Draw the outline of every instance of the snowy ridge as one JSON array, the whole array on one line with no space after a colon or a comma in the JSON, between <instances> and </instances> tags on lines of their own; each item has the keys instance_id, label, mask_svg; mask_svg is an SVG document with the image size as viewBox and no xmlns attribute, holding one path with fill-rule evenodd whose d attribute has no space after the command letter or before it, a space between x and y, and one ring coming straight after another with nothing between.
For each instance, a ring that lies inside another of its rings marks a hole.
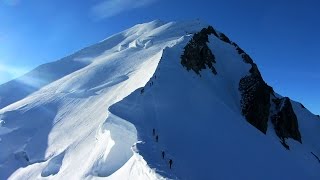
<instances>
[{"instance_id":1,"label":"snowy ridge","mask_svg":"<svg viewBox=\"0 0 320 180\"><path fill-rule=\"evenodd\" d=\"M292 151L287 151L281 145L270 127L266 136L245 121L241 113L240 101L241 95L238 89L240 79L248 74L251 65L244 62L234 46L221 40L213 35L209 36L209 46L216 59L215 67L217 76L208 69L201 71L201 77L192 71L188 71L180 64L180 57L184 48L195 33L208 26L198 21L164 23L158 20L136 26L112 36L59 61L44 65L45 69L37 68L19 79L0 86L0 179L236 179L315 179L320 178L319 168L320 164L309 151L320 156L320 152L317 133L320 127L319 118L300 107L298 103L292 102L299 121L303 145L289 141ZM23 89L30 79L36 79L32 91L22 91L13 96L10 92L13 87ZM152 133L154 127L159 138L157 143ZM169 170L168 159L173 159L173 168ZM161 158L161 150L166 152L165 159ZM38 75L49 74L49 78ZM82 65L74 67L73 63Z\"/></svg>"}]
</instances>

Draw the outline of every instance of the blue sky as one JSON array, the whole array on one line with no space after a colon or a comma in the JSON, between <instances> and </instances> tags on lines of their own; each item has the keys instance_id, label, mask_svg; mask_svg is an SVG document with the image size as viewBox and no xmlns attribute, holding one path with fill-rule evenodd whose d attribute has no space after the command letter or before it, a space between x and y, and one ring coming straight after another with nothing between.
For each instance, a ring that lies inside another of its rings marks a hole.
<instances>
[{"instance_id":1,"label":"blue sky","mask_svg":"<svg viewBox=\"0 0 320 180\"><path fill-rule=\"evenodd\" d=\"M18 76L44 63L56 60L84 47L88 46L124 29L128 28L138 23L146 22L156 19L167 21L185 20L198 18L212 25L229 36L232 40L239 44L256 62L265 80L278 92L301 102L314 113L320 114L320 64L318 52L320 52L320 3L316 0L270 0L266 1L254 0L200 0L194 1L152 0L42 0L0 0L0 84Z\"/></svg>"}]
</instances>

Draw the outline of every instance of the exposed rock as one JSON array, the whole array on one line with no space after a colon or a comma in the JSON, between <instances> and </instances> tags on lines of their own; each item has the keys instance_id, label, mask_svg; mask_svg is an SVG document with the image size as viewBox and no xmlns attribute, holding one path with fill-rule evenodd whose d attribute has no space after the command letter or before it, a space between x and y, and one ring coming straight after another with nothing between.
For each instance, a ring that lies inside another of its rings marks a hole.
<instances>
[{"instance_id":1,"label":"exposed rock","mask_svg":"<svg viewBox=\"0 0 320 180\"><path fill-rule=\"evenodd\" d=\"M217 37L217 34L213 27L209 26L208 28L204 28L199 32L195 34L189 42L184 49L184 52L181 57L181 64L185 67L186 67L188 71L192 69L194 71L198 74L200 74L201 69L206 69L207 66L214 74L218 74L217 73L213 65L214 62L215 64L215 58L213 54L209 48L207 44L208 40L208 35L213 34Z\"/></svg>"},{"instance_id":2,"label":"exposed rock","mask_svg":"<svg viewBox=\"0 0 320 180\"><path fill-rule=\"evenodd\" d=\"M228 37L224 34L223 33L219 33L219 36L220 40L221 40L227 43L231 44L231 42Z\"/></svg>"},{"instance_id":3,"label":"exposed rock","mask_svg":"<svg viewBox=\"0 0 320 180\"><path fill-rule=\"evenodd\" d=\"M250 64L254 64L252 59L251 58L248 54L244 53L243 55L242 53L242 58L244 61L245 62Z\"/></svg>"},{"instance_id":4,"label":"exposed rock","mask_svg":"<svg viewBox=\"0 0 320 180\"><path fill-rule=\"evenodd\" d=\"M290 150L290 148L288 144L286 143L285 138L282 137L280 140L280 143L288 150Z\"/></svg>"},{"instance_id":5,"label":"exposed rock","mask_svg":"<svg viewBox=\"0 0 320 180\"><path fill-rule=\"evenodd\" d=\"M24 151L20 151L22 152L16 152L14 155L15 159L23 162L29 162L29 158L26 152Z\"/></svg>"},{"instance_id":6,"label":"exposed rock","mask_svg":"<svg viewBox=\"0 0 320 180\"><path fill-rule=\"evenodd\" d=\"M235 47L237 48L235 49L239 52L237 53L240 54L240 55L244 53L245 53L236 43L232 42L231 44Z\"/></svg>"},{"instance_id":7,"label":"exposed rock","mask_svg":"<svg viewBox=\"0 0 320 180\"><path fill-rule=\"evenodd\" d=\"M266 133L268 126L268 122L270 111L270 95L274 93L272 87L268 86L263 79L259 71L257 65L253 61L250 56L243 51L236 43L232 42L231 41L231 45L233 45L241 56L244 62L251 65L251 69L249 70L250 74L242 78L239 83L239 90L241 94L241 103L242 113L245 117L247 121L261 131L261 132ZM230 42L229 38L223 37L226 42ZM224 34L221 36L225 36Z\"/></svg>"},{"instance_id":8,"label":"exposed rock","mask_svg":"<svg viewBox=\"0 0 320 180\"><path fill-rule=\"evenodd\" d=\"M247 121L261 131L261 132L266 133L268 125L268 121L270 105L270 93L274 90L264 82L258 69L256 64L252 64L252 68L250 70L251 75L249 75L241 79L239 83L239 89L242 96L241 100L242 114L246 117Z\"/></svg>"},{"instance_id":9,"label":"exposed rock","mask_svg":"<svg viewBox=\"0 0 320 180\"><path fill-rule=\"evenodd\" d=\"M252 58L241 49L236 43L232 42L231 44L235 47L238 52L239 56L240 54L241 56L244 61L245 62L250 64L254 64Z\"/></svg>"},{"instance_id":10,"label":"exposed rock","mask_svg":"<svg viewBox=\"0 0 320 180\"><path fill-rule=\"evenodd\" d=\"M212 64L215 63L215 57L207 45L208 39L208 35L213 34L220 39L225 42L233 45L241 56L244 62L251 65L250 74L242 78L239 83L239 89L241 93L241 101L242 113L248 122L264 133L266 133L268 126L268 122L270 111L270 95L274 93L273 89L265 83L257 66L249 55L244 52L236 43L230 41L229 38L222 33L217 33L210 25L208 28L204 28L198 33L196 33L184 49L184 53L181 57L181 64L189 70L191 69L199 74L202 69L209 67L215 75L216 71ZM292 138L300 142L301 142L301 136L298 127L297 119L292 108L290 100L288 99L275 99L274 102L278 108L277 113L273 116L272 120L275 127L275 130L280 139L283 146L287 149L290 149L285 140L287 138Z\"/></svg>"},{"instance_id":11,"label":"exposed rock","mask_svg":"<svg viewBox=\"0 0 320 180\"><path fill-rule=\"evenodd\" d=\"M204 32L205 30L208 35L211 34L216 35L214 36L218 37L218 34L217 33L212 26L208 26L208 27L206 30L204 27Z\"/></svg>"},{"instance_id":12,"label":"exposed rock","mask_svg":"<svg viewBox=\"0 0 320 180\"><path fill-rule=\"evenodd\" d=\"M320 164L320 160L318 156L312 152L311 153L318 161Z\"/></svg>"},{"instance_id":13,"label":"exposed rock","mask_svg":"<svg viewBox=\"0 0 320 180\"><path fill-rule=\"evenodd\" d=\"M285 98L277 99L273 100L276 106L277 113L272 116L271 115L271 120L274 126L277 136L281 139L287 138L291 138L298 141L298 142L302 143L301 138L301 136L298 125L298 121L293 109L292 106L290 99L287 97L283 97Z\"/></svg>"},{"instance_id":14,"label":"exposed rock","mask_svg":"<svg viewBox=\"0 0 320 180\"><path fill-rule=\"evenodd\" d=\"M303 109L306 109L304 105L301 103L300 104Z\"/></svg>"}]
</instances>

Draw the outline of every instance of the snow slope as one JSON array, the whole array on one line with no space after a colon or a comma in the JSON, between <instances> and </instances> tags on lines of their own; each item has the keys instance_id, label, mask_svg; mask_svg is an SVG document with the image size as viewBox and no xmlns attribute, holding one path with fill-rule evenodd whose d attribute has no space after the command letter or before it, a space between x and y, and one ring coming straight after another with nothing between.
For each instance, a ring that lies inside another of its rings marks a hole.
<instances>
[{"instance_id":1,"label":"snow slope","mask_svg":"<svg viewBox=\"0 0 320 180\"><path fill-rule=\"evenodd\" d=\"M266 136L249 124L241 114L240 95L238 88L239 80L247 74L250 68L249 64L244 63L234 47L213 36L209 37L209 46L216 58L215 68L218 74L214 75L208 70L201 71L201 77L191 71L187 71L179 62L184 47L195 33L208 26L198 21L164 23L160 21L153 21L148 23L137 25L58 61L39 67L19 79L0 86L0 150L0 179L176 179L315 179L320 178L319 168L320 164L312 156L300 153L310 150L320 155L318 136L320 121L308 111L299 109L298 105L294 105L301 127L304 145L296 144L292 152L284 149L272 133ZM159 142L155 142L152 132L153 127L159 136ZM168 159L173 159L173 169L168 168ZM25 92L26 84L32 84L33 89ZM166 152L166 158L162 161L161 154L162 149ZM11 92L19 88L13 96Z\"/></svg>"}]
</instances>

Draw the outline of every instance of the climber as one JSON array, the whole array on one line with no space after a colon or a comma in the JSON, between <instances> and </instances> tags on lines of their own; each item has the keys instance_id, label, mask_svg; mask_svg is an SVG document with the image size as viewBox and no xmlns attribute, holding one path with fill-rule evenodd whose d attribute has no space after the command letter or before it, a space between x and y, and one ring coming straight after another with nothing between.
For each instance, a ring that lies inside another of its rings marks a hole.
<instances>
[{"instance_id":1,"label":"climber","mask_svg":"<svg viewBox=\"0 0 320 180\"><path fill-rule=\"evenodd\" d=\"M144 93L144 88L141 89L141 94Z\"/></svg>"},{"instance_id":2,"label":"climber","mask_svg":"<svg viewBox=\"0 0 320 180\"><path fill-rule=\"evenodd\" d=\"M153 131L152 132L154 137L155 135L155 129L153 127Z\"/></svg>"},{"instance_id":3,"label":"climber","mask_svg":"<svg viewBox=\"0 0 320 180\"><path fill-rule=\"evenodd\" d=\"M156 142L158 142L159 138L157 134L156 137Z\"/></svg>"},{"instance_id":4,"label":"climber","mask_svg":"<svg viewBox=\"0 0 320 180\"><path fill-rule=\"evenodd\" d=\"M171 169L173 162L171 158L169 161L170 170Z\"/></svg>"},{"instance_id":5,"label":"climber","mask_svg":"<svg viewBox=\"0 0 320 180\"><path fill-rule=\"evenodd\" d=\"M163 150L162 152L162 158L164 159L165 156L165 152Z\"/></svg>"}]
</instances>

